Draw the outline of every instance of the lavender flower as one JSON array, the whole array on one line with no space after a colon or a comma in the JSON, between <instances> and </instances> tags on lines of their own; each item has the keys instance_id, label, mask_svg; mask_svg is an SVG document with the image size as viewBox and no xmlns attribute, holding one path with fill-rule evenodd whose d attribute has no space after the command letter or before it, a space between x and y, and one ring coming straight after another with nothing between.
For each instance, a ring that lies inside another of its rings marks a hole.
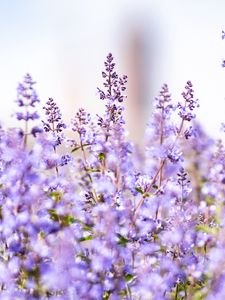
<instances>
[{"instance_id":1,"label":"lavender flower","mask_svg":"<svg viewBox=\"0 0 225 300\"><path fill-rule=\"evenodd\" d=\"M57 146L61 144L63 139L62 135L60 134L66 127L65 123L62 120L61 113L58 107L52 98L48 98L50 99L46 102L46 106L43 107L44 110L47 117L47 121L42 121L45 132L51 132L55 141L55 146Z\"/></svg>"},{"instance_id":2,"label":"lavender flower","mask_svg":"<svg viewBox=\"0 0 225 300\"><path fill-rule=\"evenodd\" d=\"M71 123L72 123L72 129L73 131L78 133L79 137L83 144L89 144L93 143L94 139L94 136L91 130L89 129L88 128L88 124L90 127L91 123L91 118L90 114L86 112L83 108L80 108L78 112L76 114L74 118Z\"/></svg>"},{"instance_id":3,"label":"lavender flower","mask_svg":"<svg viewBox=\"0 0 225 300\"><path fill-rule=\"evenodd\" d=\"M51 131L53 132L60 133L66 127L62 120L61 115L61 113L58 107L52 98L48 98L50 99L46 102L46 106L44 107L43 108L47 117L47 122L44 122L43 120L44 130L47 132Z\"/></svg>"},{"instance_id":4,"label":"lavender flower","mask_svg":"<svg viewBox=\"0 0 225 300\"><path fill-rule=\"evenodd\" d=\"M164 83L155 102L155 107L146 138L146 146L141 153L128 139L124 128L123 105L126 77L119 78L116 72L113 57L109 53L105 63L105 70L102 74L104 81L104 91L99 89L100 98L105 101L105 113L96 119L83 109L79 109L72 121L70 129L73 137L68 138L60 111L54 100L50 98L44 108L47 117L43 124L43 131L37 124L28 131L28 121L35 119L34 108L38 101L34 91L32 79L27 75L24 84L20 86L18 102L21 111L16 118L25 121L26 126L25 131L15 128L0 128L0 298L9 300L14 299L109 299L224 299L225 292L223 287L225 282L224 259L225 210L224 206L225 190L225 147L222 139L216 143L209 138L197 123L193 122L195 109L198 105L193 95L192 85L189 81L183 94L184 102L173 105L168 86ZM24 137L31 133L35 138L33 144L24 148ZM68 143L73 147L70 154L65 152L64 148ZM180 117L177 124L173 115L177 110ZM186 122L192 122L189 127L185 127Z\"/></svg>"},{"instance_id":5,"label":"lavender flower","mask_svg":"<svg viewBox=\"0 0 225 300\"><path fill-rule=\"evenodd\" d=\"M177 108L178 106L179 111L178 114L181 118L182 120L187 121L191 121L196 116L193 112L193 110L197 107L199 107L198 100L193 98L195 97L193 95L194 90L191 88L193 87L191 81L187 81L187 85L185 87L186 91L182 92L182 95L185 101L185 103L184 105L179 102Z\"/></svg>"},{"instance_id":6,"label":"lavender flower","mask_svg":"<svg viewBox=\"0 0 225 300\"><path fill-rule=\"evenodd\" d=\"M177 149L173 148L170 152L169 150L167 156L169 160L173 163L177 163L179 161L183 161L182 156L182 152L181 152Z\"/></svg>"},{"instance_id":7,"label":"lavender flower","mask_svg":"<svg viewBox=\"0 0 225 300\"><path fill-rule=\"evenodd\" d=\"M191 137L196 137L197 136L196 129L194 129L191 125L189 128L184 131L184 135L187 140Z\"/></svg>"},{"instance_id":8,"label":"lavender flower","mask_svg":"<svg viewBox=\"0 0 225 300\"><path fill-rule=\"evenodd\" d=\"M109 53L106 59L105 66L105 70L102 74L102 77L106 80L103 84L106 89L106 92L98 88L99 96L100 94L100 99L108 101L106 102L105 109L106 107L104 117L98 116L98 125L105 129L105 136L106 142L110 135L111 128L118 130L125 122L123 116L123 112L124 108L121 104L124 100L125 97L123 93L126 89L127 76L119 77L115 70L115 63L113 63L113 57L111 53Z\"/></svg>"},{"instance_id":9,"label":"lavender flower","mask_svg":"<svg viewBox=\"0 0 225 300\"><path fill-rule=\"evenodd\" d=\"M113 57L111 53L110 52L107 56L105 63L105 71L102 72L102 76L105 80L106 81L102 84L107 88L106 92L103 91L99 89L98 90L100 97L100 99L104 100L105 99L111 99L114 101L123 102L124 98L123 94L122 94L126 89L125 85L127 81L127 76L125 76L119 77L117 73L115 72L114 67L115 69L115 64L113 61Z\"/></svg>"},{"instance_id":10,"label":"lavender flower","mask_svg":"<svg viewBox=\"0 0 225 300\"><path fill-rule=\"evenodd\" d=\"M191 190L190 185L190 180L187 179L187 173L183 170L185 169L181 168L179 173L177 174L178 176L178 180L177 180L179 185L181 186L181 191L182 197L181 195L181 200L184 201L188 194Z\"/></svg>"},{"instance_id":11,"label":"lavender flower","mask_svg":"<svg viewBox=\"0 0 225 300\"><path fill-rule=\"evenodd\" d=\"M223 41L224 38L225 40L225 33L223 29L222 31L222 37L221 35Z\"/></svg>"},{"instance_id":12,"label":"lavender flower","mask_svg":"<svg viewBox=\"0 0 225 300\"><path fill-rule=\"evenodd\" d=\"M22 134L24 135L24 144L26 147L27 141L27 137L30 133L31 134L36 138L36 134L42 132L41 128L37 126L34 126L29 133L28 125L28 121L33 121L40 118L36 110L36 106L40 101L36 92L34 88L35 83L29 73L24 76L24 80L23 83L19 83L17 90L17 97L16 102L19 108L19 110L16 114L17 120L22 121L20 120L25 121L25 128Z\"/></svg>"},{"instance_id":13,"label":"lavender flower","mask_svg":"<svg viewBox=\"0 0 225 300\"><path fill-rule=\"evenodd\" d=\"M36 111L30 112L29 111L30 108L35 108L36 104L40 102L40 101L34 88L35 83L29 73L24 76L24 80L23 83L19 83L17 90L17 97L16 102L20 108L23 108L23 111L17 113L17 119L20 120L25 120L25 121L38 119L39 117L38 113Z\"/></svg>"}]
</instances>

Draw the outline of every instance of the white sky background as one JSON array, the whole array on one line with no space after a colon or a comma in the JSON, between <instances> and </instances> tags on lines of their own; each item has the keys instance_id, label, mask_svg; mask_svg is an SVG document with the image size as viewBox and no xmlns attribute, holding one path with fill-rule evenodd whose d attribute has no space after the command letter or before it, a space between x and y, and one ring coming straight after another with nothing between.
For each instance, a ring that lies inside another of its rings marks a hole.
<instances>
[{"instance_id":1,"label":"white sky background","mask_svg":"<svg viewBox=\"0 0 225 300\"><path fill-rule=\"evenodd\" d=\"M147 123L151 113L151 102L158 93L161 86L164 82L168 84L174 100L181 100L180 96L185 84L189 79L193 82L196 96L200 100L199 119L209 133L219 137L220 122L225 122L225 69L221 69L221 62L225 55L225 41L221 41L221 32L225 27L225 0L219 0L108 0L40 0L36 1L24 0L0 0L0 118L6 125L15 125L10 117L15 106L13 101L16 97L16 89L18 82L22 80L25 73L29 72L37 83L36 87L43 106L48 97L53 97L61 108L67 122L75 113L77 108L81 106L93 113L98 113L103 110L103 105L96 94L96 86L101 87L101 73L105 57L109 51L113 53L120 73L127 74L131 81L128 87L128 102L132 95L132 89L136 72L140 76L138 89L141 89L140 111L131 113L128 124L133 137L135 128L140 131L142 123ZM133 35L139 37L140 48L139 55L136 62L129 59L132 46ZM135 72L137 65L139 69Z\"/></svg>"}]
</instances>

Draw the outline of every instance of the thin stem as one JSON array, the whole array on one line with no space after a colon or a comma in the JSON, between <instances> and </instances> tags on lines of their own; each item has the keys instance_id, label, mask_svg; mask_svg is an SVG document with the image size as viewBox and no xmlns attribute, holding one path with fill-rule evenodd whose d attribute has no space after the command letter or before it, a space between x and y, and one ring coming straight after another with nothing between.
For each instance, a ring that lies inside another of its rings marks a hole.
<instances>
[{"instance_id":1,"label":"thin stem","mask_svg":"<svg viewBox=\"0 0 225 300\"><path fill-rule=\"evenodd\" d=\"M59 173L58 166L56 164L55 171L56 169L56 174L58 177ZM55 155L57 152L56 153L56 148L57 147L53 146Z\"/></svg>"},{"instance_id":2,"label":"thin stem","mask_svg":"<svg viewBox=\"0 0 225 300\"><path fill-rule=\"evenodd\" d=\"M108 76L108 80L109 88L108 90L109 96L110 99L112 95L112 87L111 76L111 72L109 69ZM109 136L110 125L111 121L112 109L110 109L110 118L108 126L107 125L106 138L105 140L107 143Z\"/></svg>"},{"instance_id":3,"label":"thin stem","mask_svg":"<svg viewBox=\"0 0 225 300\"><path fill-rule=\"evenodd\" d=\"M145 200L145 196L150 190L155 182L155 181L159 175L167 159L167 157L165 157L162 161L159 168L156 173L151 182L146 190L145 194L143 195L138 204L135 210L134 219L135 221L137 217L140 209L143 204ZM170 148L170 151L172 151L175 146L177 141L180 136L183 129L184 121L186 120L182 119L180 126L175 139L174 142ZM185 102L185 108L186 106L186 100Z\"/></svg>"},{"instance_id":4,"label":"thin stem","mask_svg":"<svg viewBox=\"0 0 225 300\"><path fill-rule=\"evenodd\" d=\"M80 147L84 161L84 167L85 171L86 171L91 183L93 183L92 177L91 176L89 172L88 174L88 164L86 155L83 142L82 143L81 133L82 132L78 131L80 142ZM92 189L93 200L94 200L96 204L98 201L98 199L95 189Z\"/></svg>"},{"instance_id":5,"label":"thin stem","mask_svg":"<svg viewBox=\"0 0 225 300\"><path fill-rule=\"evenodd\" d=\"M119 169L117 165L115 173L115 182L116 190L118 193L119 189L120 175Z\"/></svg>"},{"instance_id":6,"label":"thin stem","mask_svg":"<svg viewBox=\"0 0 225 300\"><path fill-rule=\"evenodd\" d=\"M164 124L163 119L164 121L163 117L164 113L164 102L161 110L161 114L160 131L160 146L164 145L163 144L164 139L163 130ZM159 175L159 187L160 189L163 179L163 166L160 170ZM157 221L159 210L160 205L158 204L157 206L155 218ZM160 161L160 165L161 165L163 160L161 157Z\"/></svg>"},{"instance_id":7,"label":"thin stem","mask_svg":"<svg viewBox=\"0 0 225 300\"><path fill-rule=\"evenodd\" d=\"M27 144L28 129L28 122L29 121L25 120L25 125L24 140L24 148L26 148Z\"/></svg>"},{"instance_id":8,"label":"thin stem","mask_svg":"<svg viewBox=\"0 0 225 300\"><path fill-rule=\"evenodd\" d=\"M164 158L159 168L156 173L151 182L146 190L144 195L142 195L142 197L137 206L135 210L134 219L135 221L137 217L140 209L145 200L145 196L150 190L155 182L155 181L157 178L160 172L160 171L163 167L166 160L166 158Z\"/></svg>"},{"instance_id":9,"label":"thin stem","mask_svg":"<svg viewBox=\"0 0 225 300\"><path fill-rule=\"evenodd\" d=\"M52 121L52 128L53 134L55 132L55 128L54 121ZM57 177L58 177L59 173L58 167L57 164L55 168ZM55 155L57 153L55 144L53 147Z\"/></svg>"},{"instance_id":10,"label":"thin stem","mask_svg":"<svg viewBox=\"0 0 225 300\"><path fill-rule=\"evenodd\" d=\"M109 88L108 92L109 90L109 96L111 97L112 92L111 79L111 72L109 68L108 80Z\"/></svg>"},{"instance_id":11,"label":"thin stem","mask_svg":"<svg viewBox=\"0 0 225 300\"><path fill-rule=\"evenodd\" d=\"M85 163L85 167L86 169L88 162L87 164L87 160L85 152L84 147L81 136L81 133L79 132L80 145L83 157Z\"/></svg>"},{"instance_id":12,"label":"thin stem","mask_svg":"<svg viewBox=\"0 0 225 300\"><path fill-rule=\"evenodd\" d=\"M132 297L130 289L127 282L126 283L126 288L127 298L126 296L127 300L132 300Z\"/></svg>"},{"instance_id":13,"label":"thin stem","mask_svg":"<svg viewBox=\"0 0 225 300\"><path fill-rule=\"evenodd\" d=\"M176 286L175 296L175 300L178 300L178 283Z\"/></svg>"},{"instance_id":14,"label":"thin stem","mask_svg":"<svg viewBox=\"0 0 225 300\"><path fill-rule=\"evenodd\" d=\"M27 118L28 114L28 104L25 105L26 111L25 112L26 114L25 125L24 140L24 148L26 148L27 144L28 129L28 122Z\"/></svg>"}]
</instances>

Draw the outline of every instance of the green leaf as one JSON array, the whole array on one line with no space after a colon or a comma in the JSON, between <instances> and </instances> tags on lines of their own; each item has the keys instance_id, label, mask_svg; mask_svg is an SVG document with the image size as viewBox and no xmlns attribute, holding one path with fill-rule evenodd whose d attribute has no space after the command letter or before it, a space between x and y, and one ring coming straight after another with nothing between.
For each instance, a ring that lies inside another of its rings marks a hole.
<instances>
[{"instance_id":1,"label":"green leaf","mask_svg":"<svg viewBox=\"0 0 225 300\"><path fill-rule=\"evenodd\" d=\"M152 187L157 190L159 188L155 183Z\"/></svg>"},{"instance_id":2,"label":"green leaf","mask_svg":"<svg viewBox=\"0 0 225 300\"><path fill-rule=\"evenodd\" d=\"M62 216L62 225L66 227L69 226L75 222L75 218L71 215L64 215L66 216Z\"/></svg>"},{"instance_id":3,"label":"green leaf","mask_svg":"<svg viewBox=\"0 0 225 300\"><path fill-rule=\"evenodd\" d=\"M141 188L137 187L136 186L135 190L140 193L143 194L144 194L144 192Z\"/></svg>"},{"instance_id":4,"label":"green leaf","mask_svg":"<svg viewBox=\"0 0 225 300\"><path fill-rule=\"evenodd\" d=\"M49 209L48 211L50 215L50 218L55 221L58 222L60 221L60 218L55 209Z\"/></svg>"},{"instance_id":5,"label":"green leaf","mask_svg":"<svg viewBox=\"0 0 225 300\"><path fill-rule=\"evenodd\" d=\"M208 198L207 196L205 200L207 204L207 205L211 205L215 203L215 199L212 197L208 196Z\"/></svg>"},{"instance_id":6,"label":"green leaf","mask_svg":"<svg viewBox=\"0 0 225 300\"><path fill-rule=\"evenodd\" d=\"M86 171L89 172L93 173L95 172L99 172L102 170L95 168L86 168Z\"/></svg>"},{"instance_id":7,"label":"green leaf","mask_svg":"<svg viewBox=\"0 0 225 300\"><path fill-rule=\"evenodd\" d=\"M50 197L51 197L56 201L54 202L59 202L61 199L63 194L61 193L63 192L57 191L53 191L50 193Z\"/></svg>"},{"instance_id":8,"label":"green leaf","mask_svg":"<svg viewBox=\"0 0 225 300\"><path fill-rule=\"evenodd\" d=\"M81 145L78 146L71 150L71 154L72 153L82 148L83 146L83 148L91 145L90 143L85 143L87 144L83 144L81 148Z\"/></svg>"},{"instance_id":9,"label":"green leaf","mask_svg":"<svg viewBox=\"0 0 225 300\"><path fill-rule=\"evenodd\" d=\"M111 292L109 291L105 291L103 295L103 296L102 300L108 300L110 296Z\"/></svg>"},{"instance_id":10,"label":"green leaf","mask_svg":"<svg viewBox=\"0 0 225 300\"><path fill-rule=\"evenodd\" d=\"M143 198L147 198L151 196L150 195L149 193L144 193Z\"/></svg>"},{"instance_id":11,"label":"green leaf","mask_svg":"<svg viewBox=\"0 0 225 300\"><path fill-rule=\"evenodd\" d=\"M119 239L118 244L124 247L126 247L126 244L130 241L128 239L123 236L119 234L117 234L117 236Z\"/></svg>"},{"instance_id":12,"label":"green leaf","mask_svg":"<svg viewBox=\"0 0 225 300\"><path fill-rule=\"evenodd\" d=\"M23 289L27 286L26 285L28 278L28 274L26 270L22 267L20 270L19 278L17 280L17 284L19 289Z\"/></svg>"},{"instance_id":13,"label":"green leaf","mask_svg":"<svg viewBox=\"0 0 225 300\"><path fill-rule=\"evenodd\" d=\"M200 224L195 227L196 231L200 231L210 234L216 234L218 230L217 228L208 226L209 225L204 224Z\"/></svg>"},{"instance_id":14,"label":"green leaf","mask_svg":"<svg viewBox=\"0 0 225 300\"><path fill-rule=\"evenodd\" d=\"M88 235L90 236L83 237L78 240L81 242L91 240L93 239L93 235Z\"/></svg>"},{"instance_id":15,"label":"green leaf","mask_svg":"<svg viewBox=\"0 0 225 300\"><path fill-rule=\"evenodd\" d=\"M76 147L75 148L71 150L71 154L72 153L80 149L82 147L78 146Z\"/></svg>"},{"instance_id":16,"label":"green leaf","mask_svg":"<svg viewBox=\"0 0 225 300\"><path fill-rule=\"evenodd\" d=\"M84 227L83 225L83 229L84 231L88 231L93 232L92 228L89 226L85 225Z\"/></svg>"},{"instance_id":17,"label":"green leaf","mask_svg":"<svg viewBox=\"0 0 225 300\"><path fill-rule=\"evenodd\" d=\"M124 289L120 291L119 294L122 298L123 297L127 296L127 291L128 290Z\"/></svg>"},{"instance_id":18,"label":"green leaf","mask_svg":"<svg viewBox=\"0 0 225 300\"><path fill-rule=\"evenodd\" d=\"M82 221L76 218L74 218L74 222L78 223L82 225L83 225L83 229L84 231L88 231L93 232L93 231L92 227L86 224Z\"/></svg>"},{"instance_id":19,"label":"green leaf","mask_svg":"<svg viewBox=\"0 0 225 300\"><path fill-rule=\"evenodd\" d=\"M126 274L125 277L126 282L127 282L131 281L134 277L134 275L132 274Z\"/></svg>"},{"instance_id":20,"label":"green leaf","mask_svg":"<svg viewBox=\"0 0 225 300\"><path fill-rule=\"evenodd\" d=\"M81 258L82 260L88 264L89 262L90 264L90 260L84 253L80 252L82 253L77 254L77 257Z\"/></svg>"},{"instance_id":21,"label":"green leaf","mask_svg":"<svg viewBox=\"0 0 225 300\"><path fill-rule=\"evenodd\" d=\"M105 154L104 153L101 153L98 155L99 161L103 162L101 161L105 160Z\"/></svg>"},{"instance_id":22,"label":"green leaf","mask_svg":"<svg viewBox=\"0 0 225 300\"><path fill-rule=\"evenodd\" d=\"M75 222L75 218L71 215L63 215L57 214L56 210L54 209L49 209L48 211L50 215L50 218L54 221L59 222L61 226L66 227L67 227L74 223Z\"/></svg>"},{"instance_id":23,"label":"green leaf","mask_svg":"<svg viewBox=\"0 0 225 300\"><path fill-rule=\"evenodd\" d=\"M193 296L193 300L202 300L206 299L207 293L204 289L202 290L196 291Z\"/></svg>"}]
</instances>

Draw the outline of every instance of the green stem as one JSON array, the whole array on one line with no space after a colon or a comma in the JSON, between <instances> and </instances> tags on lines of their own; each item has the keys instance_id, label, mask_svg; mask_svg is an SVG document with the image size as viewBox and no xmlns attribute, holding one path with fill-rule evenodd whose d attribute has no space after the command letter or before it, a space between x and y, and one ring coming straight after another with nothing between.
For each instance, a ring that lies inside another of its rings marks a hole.
<instances>
[{"instance_id":1,"label":"green stem","mask_svg":"<svg viewBox=\"0 0 225 300\"><path fill-rule=\"evenodd\" d=\"M175 300L178 300L178 283L176 286L175 296Z\"/></svg>"}]
</instances>

